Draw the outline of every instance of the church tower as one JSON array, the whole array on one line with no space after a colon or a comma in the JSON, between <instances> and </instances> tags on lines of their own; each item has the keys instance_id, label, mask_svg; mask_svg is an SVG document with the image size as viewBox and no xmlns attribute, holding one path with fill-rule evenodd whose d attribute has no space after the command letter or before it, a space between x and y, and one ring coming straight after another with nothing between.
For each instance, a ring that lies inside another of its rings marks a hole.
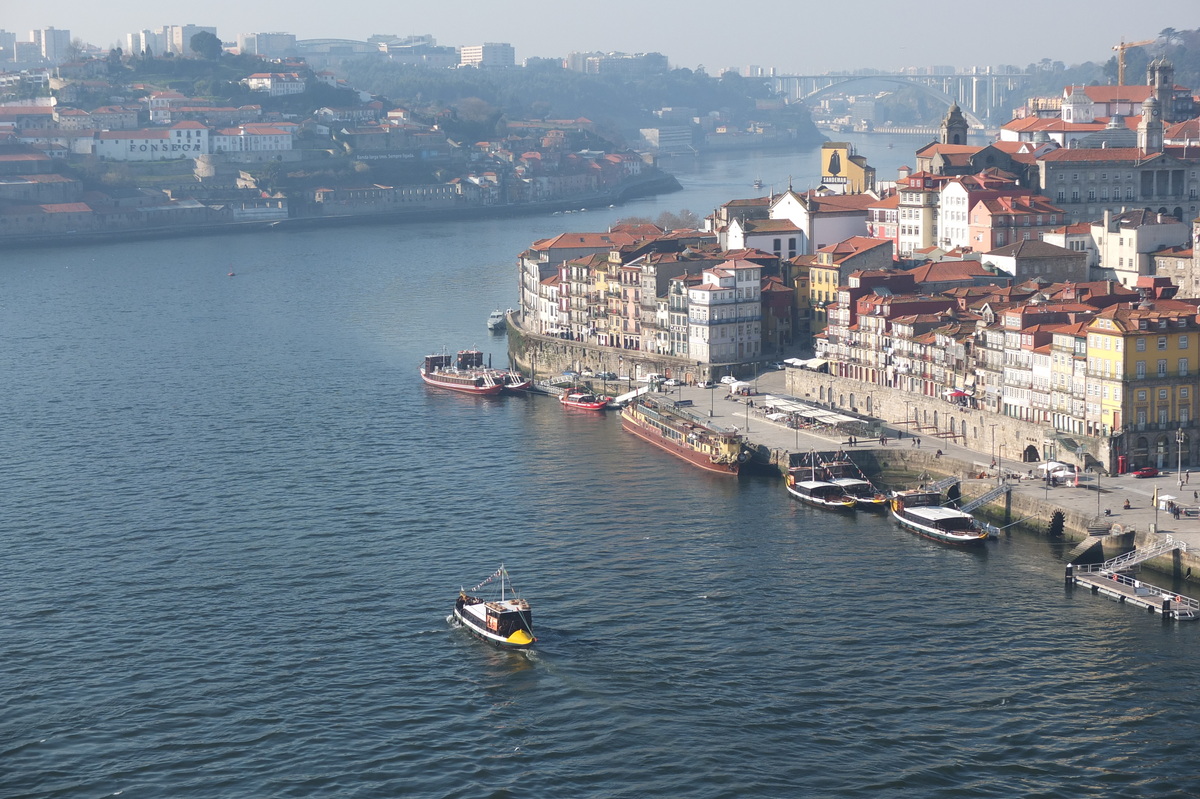
<instances>
[{"instance_id":1,"label":"church tower","mask_svg":"<svg viewBox=\"0 0 1200 799\"><path fill-rule=\"evenodd\" d=\"M1164 58L1159 58L1149 62L1147 69L1147 83L1152 89L1152 94L1158 101L1163 121L1168 122L1179 121L1174 118L1174 69L1172 63Z\"/></svg>"},{"instance_id":2,"label":"church tower","mask_svg":"<svg viewBox=\"0 0 1200 799\"><path fill-rule=\"evenodd\" d=\"M961 145L967 144L968 124L958 104L953 102L941 124L941 144Z\"/></svg>"},{"instance_id":3,"label":"church tower","mask_svg":"<svg viewBox=\"0 0 1200 799\"><path fill-rule=\"evenodd\" d=\"M1142 104L1142 114L1137 133L1138 148L1145 154L1162 153L1163 147L1164 131L1159 102L1154 96L1149 96Z\"/></svg>"}]
</instances>

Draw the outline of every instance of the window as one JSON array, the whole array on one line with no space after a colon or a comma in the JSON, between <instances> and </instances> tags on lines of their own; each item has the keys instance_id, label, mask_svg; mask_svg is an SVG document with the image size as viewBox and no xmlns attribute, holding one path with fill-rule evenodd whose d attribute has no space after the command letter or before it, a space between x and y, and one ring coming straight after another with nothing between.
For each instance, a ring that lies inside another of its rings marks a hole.
<instances>
[{"instance_id":1,"label":"window","mask_svg":"<svg viewBox=\"0 0 1200 799\"><path fill-rule=\"evenodd\" d=\"M1146 365L1145 361L1136 361L1136 378L1144 378L1146 375Z\"/></svg>"},{"instance_id":2,"label":"window","mask_svg":"<svg viewBox=\"0 0 1200 799\"><path fill-rule=\"evenodd\" d=\"M1157 363L1158 368L1157 371L1159 377L1165 377L1167 374L1167 363L1166 359L1160 359Z\"/></svg>"},{"instance_id":3,"label":"window","mask_svg":"<svg viewBox=\"0 0 1200 799\"><path fill-rule=\"evenodd\" d=\"M1147 391L1143 389L1137 391L1137 401L1145 401L1147 398Z\"/></svg>"},{"instance_id":4,"label":"window","mask_svg":"<svg viewBox=\"0 0 1200 799\"><path fill-rule=\"evenodd\" d=\"M1165 388L1160 388L1158 392L1158 400L1168 400L1168 390Z\"/></svg>"},{"instance_id":5,"label":"window","mask_svg":"<svg viewBox=\"0 0 1200 799\"><path fill-rule=\"evenodd\" d=\"M1178 349L1188 349L1189 343L1189 337L1186 335L1180 335L1178 339Z\"/></svg>"},{"instance_id":6,"label":"window","mask_svg":"<svg viewBox=\"0 0 1200 799\"><path fill-rule=\"evenodd\" d=\"M1180 399L1188 399L1189 395L1189 390L1187 386L1179 388Z\"/></svg>"},{"instance_id":7,"label":"window","mask_svg":"<svg viewBox=\"0 0 1200 799\"><path fill-rule=\"evenodd\" d=\"M1163 350L1167 349L1167 336L1159 336L1157 343L1157 350Z\"/></svg>"},{"instance_id":8,"label":"window","mask_svg":"<svg viewBox=\"0 0 1200 799\"><path fill-rule=\"evenodd\" d=\"M1178 361L1178 377L1184 377L1188 376L1189 370L1189 360L1186 358L1180 358Z\"/></svg>"},{"instance_id":9,"label":"window","mask_svg":"<svg viewBox=\"0 0 1200 799\"><path fill-rule=\"evenodd\" d=\"M1142 352L1146 351L1146 339L1143 337L1141 337L1136 340L1136 349L1138 352Z\"/></svg>"}]
</instances>

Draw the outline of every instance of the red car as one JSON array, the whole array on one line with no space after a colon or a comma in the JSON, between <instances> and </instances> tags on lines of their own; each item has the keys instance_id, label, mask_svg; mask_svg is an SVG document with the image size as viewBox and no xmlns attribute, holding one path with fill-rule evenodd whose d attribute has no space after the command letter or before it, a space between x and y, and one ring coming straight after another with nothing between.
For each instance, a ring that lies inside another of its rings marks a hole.
<instances>
[{"instance_id":1,"label":"red car","mask_svg":"<svg viewBox=\"0 0 1200 799\"><path fill-rule=\"evenodd\" d=\"M1150 478L1158 476L1159 472L1157 468L1149 466L1143 467L1132 472L1133 477L1138 478Z\"/></svg>"}]
</instances>

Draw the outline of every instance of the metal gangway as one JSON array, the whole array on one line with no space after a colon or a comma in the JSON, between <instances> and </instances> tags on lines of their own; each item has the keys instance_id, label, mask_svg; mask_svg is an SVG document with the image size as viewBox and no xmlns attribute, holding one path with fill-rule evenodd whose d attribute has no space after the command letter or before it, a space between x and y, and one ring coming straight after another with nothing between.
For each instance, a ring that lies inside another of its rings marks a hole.
<instances>
[{"instance_id":1,"label":"metal gangway","mask_svg":"<svg viewBox=\"0 0 1200 799\"><path fill-rule=\"evenodd\" d=\"M1007 483L1005 483L983 495L960 506L959 510L966 512L970 512L1010 492L1011 486Z\"/></svg>"},{"instance_id":2,"label":"metal gangway","mask_svg":"<svg viewBox=\"0 0 1200 799\"><path fill-rule=\"evenodd\" d=\"M924 490L941 492L958 483L961 482L961 478L954 476L950 476L937 481L926 486Z\"/></svg>"},{"instance_id":3,"label":"metal gangway","mask_svg":"<svg viewBox=\"0 0 1200 799\"><path fill-rule=\"evenodd\" d=\"M651 390L649 386L643 386L615 397L612 401L614 405L623 406L634 399L647 393Z\"/></svg>"},{"instance_id":4,"label":"metal gangway","mask_svg":"<svg viewBox=\"0 0 1200 799\"><path fill-rule=\"evenodd\" d=\"M1153 545L1126 553L1099 564L1067 564L1067 581L1086 586L1114 598L1146 608L1177 620L1200 620L1200 601L1139 580L1127 573L1134 570L1141 563L1177 549L1187 551L1186 542L1177 541L1168 535Z\"/></svg>"},{"instance_id":5,"label":"metal gangway","mask_svg":"<svg viewBox=\"0 0 1200 799\"><path fill-rule=\"evenodd\" d=\"M1166 535L1163 539L1150 546L1134 550L1106 561L1097 568L1088 569L1092 571L1098 571L1110 573L1129 571L1141 563L1172 551L1179 549L1186 552L1187 546L1185 542L1175 540L1171 535Z\"/></svg>"}]
</instances>

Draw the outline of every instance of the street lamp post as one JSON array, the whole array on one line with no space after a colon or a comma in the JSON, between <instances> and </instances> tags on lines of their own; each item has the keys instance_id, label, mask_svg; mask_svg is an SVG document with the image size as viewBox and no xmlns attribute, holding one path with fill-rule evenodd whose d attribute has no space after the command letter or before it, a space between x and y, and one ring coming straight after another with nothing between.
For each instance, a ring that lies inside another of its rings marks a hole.
<instances>
[{"instance_id":1,"label":"street lamp post","mask_svg":"<svg viewBox=\"0 0 1200 799\"><path fill-rule=\"evenodd\" d=\"M997 425L995 423L990 424L991 432L992 454L992 467L997 469L997 481L999 484L1000 478L1000 474L996 457L995 429Z\"/></svg>"},{"instance_id":2,"label":"street lamp post","mask_svg":"<svg viewBox=\"0 0 1200 799\"><path fill-rule=\"evenodd\" d=\"M1184 434L1181 427L1177 430L1175 438L1177 447L1177 469L1176 474L1181 492L1184 484L1184 478L1182 472L1182 451L1184 439Z\"/></svg>"},{"instance_id":3,"label":"street lamp post","mask_svg":"<svg viewBox=\"0 0 1200 799\"><path fill-rule=\"evenodd\" d=\"M905 409L905 418L903 424L907 429L909 422L909 407L912 401L904 401Z\"/></svg>"}]
</instances>

